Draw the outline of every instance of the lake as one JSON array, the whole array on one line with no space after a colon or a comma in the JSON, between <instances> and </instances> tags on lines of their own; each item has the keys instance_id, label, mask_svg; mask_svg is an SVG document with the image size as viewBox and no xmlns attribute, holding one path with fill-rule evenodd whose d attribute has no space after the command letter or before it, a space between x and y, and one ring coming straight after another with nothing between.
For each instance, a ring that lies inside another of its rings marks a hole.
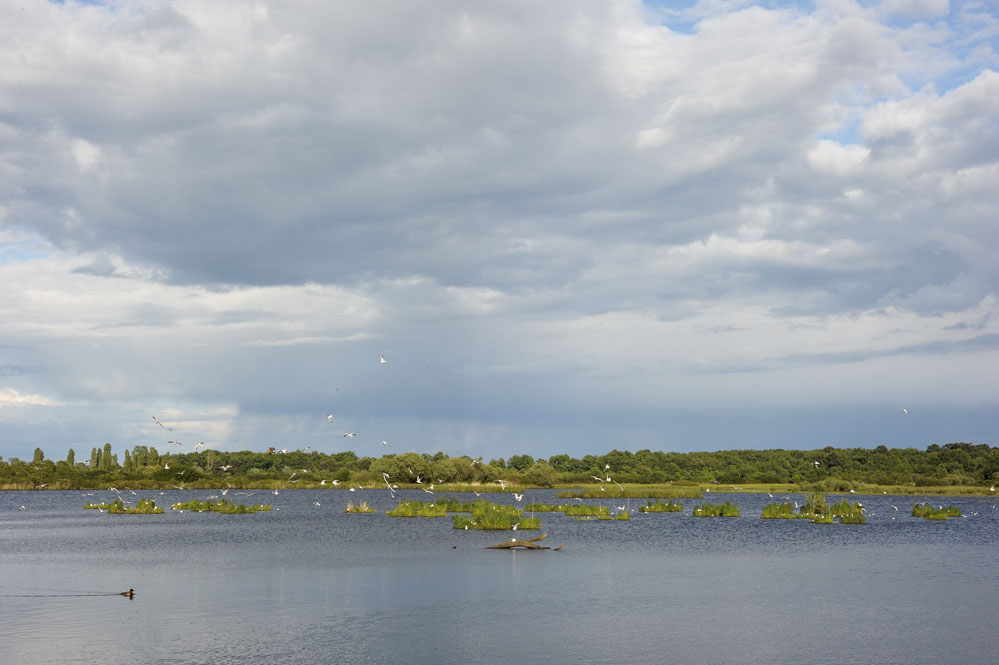
<instances>
[{"instance_id":1,"label":"lake","mask_svg":"<svg viewBox=\"0 0 999 665\"><path fill-rule=\"evenodd\" d=\"M385 490L259 491L252 496L227 495L238 503L269 503L273 511L240 516L170 511L173 501L207 498L214 491L124 492L127 499L151 497L167 510L163 515L113 515L83 509L84 504L114 498L109 491L0 492L0 662L19 665L48 664L338 663L495 664L510 658L549 663L974 665L994 663L999 652L999 510L994 497L847 496L865 503L869 522L864 525L820 525L801 520L761 520L762 507L776 500L764 495L710 493L710 503L731 500L742 508L739 518L692 518L690 511L700 500L686 500L684 513L634 514L631 521L576 521L560 513L541 513L541 532L454 531L451 519L392 518L383 513L398 503ZM514 535L525 539L542 532L562 551L509 551L485 549ZM914 503L959 505L965 517L934 521L910 516ZM342 512L348 500L366 500L378 514L349 515ZM528 491L525 501L560 503L553 491ZM586 500L635 510L645 500ZM507 493L482 496L503 503L518 503ZM400 498L433 499L421 491L406 490ZM472 493L435 494L473 501ZM114 594L132 587L133 600ZM827 494L829 504L843 496Z\"/></svg>"}]
</instances>

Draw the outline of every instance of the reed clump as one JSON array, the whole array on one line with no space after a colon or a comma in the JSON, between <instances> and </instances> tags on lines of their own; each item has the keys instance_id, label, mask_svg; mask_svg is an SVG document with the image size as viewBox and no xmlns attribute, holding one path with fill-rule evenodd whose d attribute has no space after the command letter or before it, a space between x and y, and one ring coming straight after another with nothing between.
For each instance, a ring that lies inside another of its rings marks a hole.
<instances>
[{"instance_id":1,"label":"reed clump","mask_svg":"<svg viewBox=\"0 0 999 665\"><path fill-rule=\"evenodd\" d=\"M524 506L523 510L527 512L558 512L563 510L565 506L555 506L555 505L532 502Z\"/></svg>"},{"instance_id":2,"label":"reed clump","mask_svg":"<svg viewBox=\"0 0 999 665\"><path fill-rule=\"evenodd\" d=\"M170 508L174 510L187 510L193 512L216 512L222 514L247 514L251 513L271 510L271 506L263 504L254 505L236 504L226 499L222 499L217 501L213 500L199 501L201 500L194 500L174 503Z\"/></svg>"},{"instance_id":3,"label":"reed clump","mask_svg":"<svg viewBox=\"0 0 999 665\"><path fill-rule=\"evenodd\" d=\"M928 503L915 504L912 511L912 515L918 517L920 516L932 520L945 520L951 517L961 517L961 511L959 507L955 506L946 507L940 506L934 508Z\"/></svg>"},{"instance_id":4,"label":"reed clump","mask_svg":"<svg viewBox=\"0 0 999 665\"><path fill-rule=\"evenodd\" d=\"M483 501L476 501L472 505L468 515L453 515L453 528L458 529L495 530L507 530L514 529L535 530L540 528L541 524L540 518L531 516L524 516L519 508L512 506Z\"/></svg>"},{"instance_id":5,"label":"reed clump","mask_svg":"<svg viewBox=\"0 0 999 665\"><path fill-rule=\"evenodd\" d=\"M862 504L843 499L831 505L828 505L823 494L816 491L801 509L799 516L809 518L811 523L820 524L834 524L838 516L840 524L863 524L867 522Z\"/></svg>"},{"instance_id":6,"label":"reed clump","mask_svg":"<svg viewBox=\"0 0 999 665\"><path fill-rule=\"evenodd\" d=\"M631 520L630 515L627 511L621 511L614 516L614 520L619 521L627 521Z\"/></svg>"},{"instance_id":7,"label":"reed clump","mask_svg":"<svg viewBox=\"0 0 999 665\"><path fill-rule=\"evenodd\" d=\"M116 498L111 503L87 504L83 507L86 509L97 509L114 514L161 514L164 512L162 508L156 506L155 502L152 498L147 498L139 500L134 507L126 506L120 498Z\"/></svg>"},{"instance_id":8,"label":"reed clump","mask_svg":"<svg viewBox=\"0 0 999 665\"><path fill-rule=\"evenodd\" d=\"M412 500L403 500L393 509L386 512L387 515L394 517L424 517L429 518L446 516L447 512L446 507L442 504Z\"/></svg>"},{"instance_id":9,"label":"reed clump","mask_svg":"<svg viewBox=\"0 0 999 665\"><path fill-rule=\"evenodd\" d=\"M650 500L646 505L639 508L639 512L648 513L683 512L683 502L676 502L671 498L668 503L660 500L652 501Z\"/></svg>"},{"instance_id":10,"label":"reed clump","mask_svg":"<svg viewBox=\"0 0 999 665\"><path fill-rule=\"evenodd\" d=\"M773 503L764 507L761 513L761 519L792 519L809 518L813 515L804 512L796 513L793 506L789 501L784 503Z\"/></svg>"},{"instance_id":11,"label":"reed clump","mask_svg":"<svg viewBox=\"0 0 999 665\"><path fill-rule=\"evenodd\" d=\"M596 516L609 514L609 508L605 506L584 504L571 504L564 506L564 514L568 516Z\"/></svg>"},{"instance_id":12,"label":"reed clump","mask_svg":"<svg viewBox=\"0 0 999 665\"><path fill-rule=\"evenodd\" d=\"M356 506L352 501L348 501L346 508L344 512L352 514L370 514L376 512L374 508L370 507L366 501L361 501Z\"/></svg>"},{"instance_id":13,"label":"reed clump","mask_svg":"<svg viewBox=\"0 0 999 665\"><path fill-rule=\"evenodd\" d=\"M801 508L800 512L803 516L810 517L820 517L829 514L829 507L822 492L814 492Z\"/></svg>"},{"instance_id":14,"label":"reed clump","mask_svg":"<svg viewBox=\"0 0 999 665\"><path fill-rule=\"evenodd\" d=\"M861 504L844 499L835 503L831 506L830 510L834 516L844 516L863 511Z\"/></svg>"},{"instance_id":15,"label":"reed clump","mask_svg":"<svg viewBox=\"0 0 999 665\"><path fill-rule=\"evenodd\" d=\"M693 516L702 517L739 517L740 513L738 505L727 501L721 504L716 504L704 503L698 506L693 509Z\"/></svg>"},{"instance_id":16,"label":"reed clump","mask_svg":"<svg viewBox=\"0 0 999 665\"><path fill-rule=\"evenodd\" d=\"M443 500L439 500L435 502L438 506L443 506L446 512L471 512L474 503L464 502L464 503L453 497L448 498Z\"/></svg>"},{"instance_id":17,"label":"reed clump","mask_svg":"<svg viewBox=\"0 0 999 665\"><path fill-rule=\"evenodd\" d=\"M867 520L863 513L859 509L857 511L841 515L839 519L839 524L866 524Z\"/></svg>"}]
</instances>

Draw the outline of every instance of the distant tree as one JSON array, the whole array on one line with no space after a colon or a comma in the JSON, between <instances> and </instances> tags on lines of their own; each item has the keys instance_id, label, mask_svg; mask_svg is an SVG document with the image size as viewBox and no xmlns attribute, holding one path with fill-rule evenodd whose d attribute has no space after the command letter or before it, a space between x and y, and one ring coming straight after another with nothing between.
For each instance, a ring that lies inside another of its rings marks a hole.
<instances>
[{"instance_id":1,"label":"distant tree","mask_svg":"<svg viewBox=\"0 0 999 665\"><path fill-rule=\"evenodd\" d=\"M66 461L69 466L75 466L75 452L71 447L68 451Z\"/></svg>"},{"instance_id":2,"label":"distant tree","mask_svg":"<svg viewBox=\"0 0 999 665\"><path fill-rule=\"evenodd\" d=\"M434 481L445 482L454 482L457 476L457 469L454 463L451 459L442 459L434 462L431 466L431 477Z\"/></svg>"},{"instance_id":3,"label":"distant tree","mask_svg":"<svg viewBox=\"0 0 999 665\"><path fill-rule=\"evenodd\" d=\"M537 462L528 469L524 474L523 479L531 484L543 487L553 487L558 481L558 473L551 465L544 462Z\"/></svg>"},{"instance_id":4,"label":"distant tree","mask_svg":"<svg viewBox=\"0 0 999 665\"><path fill-rule=\"evenodd\" d=\"M114 470L118 465L116 457L112 455L112 450L111 445L108 441L104 446L100 461L100 468L103 470Z\"/></svg>"},{"instance_id":5,"label":"distant tree","mask_svg":"<svg viewBox=\"0 0 999 665\"><path fill-rule=\"evenodd\" d=\"M36 447L34 454L33 463L37 464L43 462L45 458L43 451L40 447Z\"/></svg>"},{"instance_id":6,"label":"distant tree","mask_svg":"<svg viewBox=\"0 0 999 665\"><path fill-rule=\"evenodd\" d=\"M525 455L514 455L509 458L508 463L509 468L515 469L519 472L523 472L529 468L534 464L534 459L532 456L524 454Z\"/></svg>"},{"instance_id":7,"label":"distant tree","mask_svg":"<svg viewBox=\"0 0 999 665\"><path fill-rule=\"evenodd\" d=\"M90 468L95 470L100 468L100 452L95 446L92 450L90 458Z\"/></svg>"},{"instance_id":8,"label":"distant tree","mask_svg":"<svg viewBox=\"0 0 999 665\"><path fill-rule=\"evenodd\" d=\"M555 469L560 472L567 472L571 470L571 466L572 458L566 454L560 454L558 455L554 455L549 458L548 463Z\"/></svg>"}]
</instances>

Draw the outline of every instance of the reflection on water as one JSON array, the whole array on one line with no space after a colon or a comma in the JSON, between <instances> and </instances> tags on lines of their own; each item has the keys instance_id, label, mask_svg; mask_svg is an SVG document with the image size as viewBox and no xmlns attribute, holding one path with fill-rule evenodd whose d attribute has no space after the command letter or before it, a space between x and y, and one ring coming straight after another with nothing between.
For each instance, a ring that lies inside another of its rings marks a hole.
<instances>
[{"instance_id":1,"label":"reflection on water","mask_svg":"<svg viewBox=\"0 0 999 665\"><path fill-rule=\"evenodd\" d=\"M497 551L484 548L511 536L509 532L454 531L450 519L394 519L383 514L396 503L385 491L363 493L378 515L344 515L347 492L291 491L237 499L272 503L273 512L231 516L170 511L160 516L116 516L83 510L84 492L0 492L0 645L10 663L389 663L494 663L500 658L525 657L547 662L904 664L931 663L938 665L992 662L999 641L992 624L999 613L996 548L999 538L999 512L987 498L946 498L943 503L960 506L967 517L936 523L908 515L920 497L862 497L870 518L867 525L812 525L804 521L759 520L767 495L719 495L711 501L735 500L744 517L692 519L689 504L684 514L635 514L630 522L580 522L555 513L541 515L550 546L565 544L563 551ZM162 506L201 492L149 492ZM555 503L553 492L535 491L526 498ZM78 594L115 592L135 587L136 597ZM514 504L508 493L492 498Z\"/></svg>"}]
</instances>

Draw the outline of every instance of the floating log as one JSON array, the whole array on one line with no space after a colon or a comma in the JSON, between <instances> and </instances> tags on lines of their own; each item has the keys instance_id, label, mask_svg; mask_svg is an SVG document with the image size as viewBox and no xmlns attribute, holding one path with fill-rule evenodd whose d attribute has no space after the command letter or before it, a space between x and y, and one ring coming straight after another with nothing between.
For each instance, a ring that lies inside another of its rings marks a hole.
<instances>
[{"instance_id":1,"label":"floating log","mask_svg":"<svg viewBox=\"0 0 999 665\"><path fill-rule=\"evenodd\" d=\"M530 539L522 540L514 538L509 541L486 547L489 549L507 549L520 548L536 550L537 549L550 549L549 547L535 544L548 536L545 533Z\"/></svg>"}]
</instances>

